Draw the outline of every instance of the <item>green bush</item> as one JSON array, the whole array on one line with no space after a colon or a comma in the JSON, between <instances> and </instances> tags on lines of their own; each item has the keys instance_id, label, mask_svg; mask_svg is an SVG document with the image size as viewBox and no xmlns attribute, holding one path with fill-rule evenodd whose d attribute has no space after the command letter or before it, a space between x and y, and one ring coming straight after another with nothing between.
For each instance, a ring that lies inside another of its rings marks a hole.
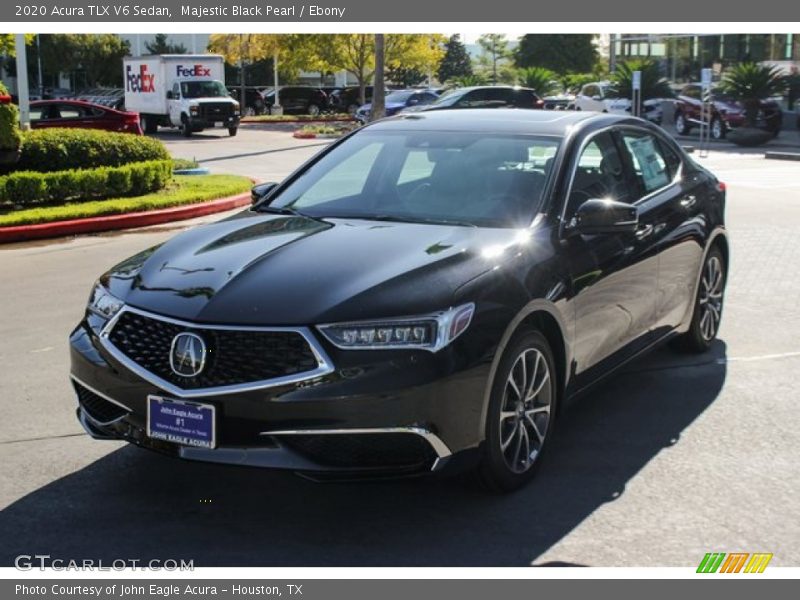
<instances>
[{"instance_id":1,"label":"green bush","mask_svg":"<svg viewBox=\"0 0 800 600\"><path fill-rule=\"evenodd\" d=\"M136 196L159 190L166 186L172 176L172 160L155 160L133 163L117 167L101 167L93 169L69 170L45 173L34 171L17 171L0 178L0 200L18 205L26 206L45 203L55 203L68 201L77 202L124 196Z\"/></svg>"},{"instance_id":2,"label":"green bush","mask_svg":"<svg viewBox=\"0 0 800 600\"><path fill-rule=\"evenodd\" d=\"M0 104L0 150L15 150L20 147L21 139L21 135L19 125L19 114L18 107L13 104L9 103L7 104ZM8 89L0 82L0 95L8 95Z\"/></svg>"},{"instance_id":3,"label":"green bush","mask_svg":"<svg viewBox=\"0 0 800 600\"><path fill-rule=\"evenodd\" d=\"M18 170L26 170L46 172L103 167L116 167L131 163L149 161L170 159L166 149L160 141L150 137L98 130L70 128L49 128L29 131L23 134L21 155L17 166Z\"/></svg>"}]
</instances>

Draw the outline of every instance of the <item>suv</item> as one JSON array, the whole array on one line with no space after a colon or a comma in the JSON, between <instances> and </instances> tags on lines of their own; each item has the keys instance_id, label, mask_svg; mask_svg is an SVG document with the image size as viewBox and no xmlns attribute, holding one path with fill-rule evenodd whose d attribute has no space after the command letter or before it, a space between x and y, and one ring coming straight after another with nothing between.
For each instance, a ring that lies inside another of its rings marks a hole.
<instances>
[{"instance_id":1,"label":"suv","mask_svg":"<svg viewBox=\"0 0 800 600\"><path fill-rule=\"evenodd\" d=\"M362 105L360 101L360 88L357 86L351 86L333 92L330 97L329 107L336 112L345 112L354 115L359 107ZM365 97L366 103L371 103L374 90L373 86L365 86Z\"/></svg>"},{"instance_id":2,"label":"suv","mask_svg":"<svg viewBox=\"0 0 800 600\"><path fill-rule=\"evenodd\" d=\"M618 98L609 96L610 82L605 81L585 84L580 90L575 98L574 105L575 110L592 111L626 115L631 113L631 100L627 98ZM652 122L660 125L663 119L663 111L661 105L661 99L650 99L642 101L642 117Z\"/></svg>"},{"instance_id":3,"label":"suv","mask_svg":"<svg viewBox=\"0 0 800 600\"><path fill-rule=\"evenodd\" d=\"M319 88L300 86L288 86L279 89L279 102L283 109L284 113L318 115L321 111L327 107L328 101L327 95ZM262 94L263 101L269 113L275 102L275 93L274 89L264 90Z\"/></svg>"},{"instance_id":4,"label":"suv","mask_svg":"<svg viewBox=\"0 0 800 600\"><path fill-rule=\"evenodd\" d=\"M505 86L481 86L475 87L456 88L447 92L434 102L426 106L408 108L402 112L424 111L446 109L485 108L509 108L540 109L544 108L544 102L532 89L528 88Z\"/></svg>"},{"instance_id":5,"label":"suv","mask_svg":"<svg viewBox=\"0 0 800 600\"><path fill-rule=\"evenodd\" d=\"M716 140L723 139L728 131L744 124L745 120L745 110L742 104L722 92L717 88L712 88L708 105L708 115L704 119L709 125L709 133L711 138ZM685 86L681 89L675 102L674 122L676 131L679 135L687 135L693 127L701 125L701 112L703 104L701 84L693 83ZM761 101L758 120L758 126L771 132L777 136L782 124L782 112L778 103L771 100Z\"/></svg>"},{"instance_id":6,"label":"suv","mask_svg":"<svg viewBox=\"0 0 800 600\"><path fill-rule=\"evenodd\" d=\"M248 86L245 89L245 100L243 103L240 98L241 90L241 86L228 86L228 90L233 98L240 102L242 116L259 115L264 114L266 107L262 94L264 93L263 88Z\"/></svg>"}]
</instances>

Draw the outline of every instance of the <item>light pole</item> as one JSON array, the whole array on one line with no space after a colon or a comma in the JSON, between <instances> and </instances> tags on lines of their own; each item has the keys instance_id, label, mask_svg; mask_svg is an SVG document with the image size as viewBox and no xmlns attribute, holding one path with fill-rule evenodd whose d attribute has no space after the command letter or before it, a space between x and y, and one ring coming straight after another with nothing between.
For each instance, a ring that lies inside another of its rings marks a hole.
<instances>
[{"instance_id":1,"label":"light pole","mask_svg":"<svg viewBox=\"0 0 800 600\"><path fill-rule=\"evenodd\" d=\"M30 123L29 88L25 39L24 34L15 34L15 41L16 60L17 76L17 85L18 103L20 114L20 124L22 129L29 129Z\"/></svg>"},{"instance_id":2,"label":"light pole","mask_svg":"<svg viewBox=\"0 0 800 600\"><path fill-rule=\"evenodd\" d=\"M39 98L43 100L43 87L42 64L41 55L40 38L39 34L36 35L37 51L38 75L38 82Z\"/></svg>"}]
</instances>

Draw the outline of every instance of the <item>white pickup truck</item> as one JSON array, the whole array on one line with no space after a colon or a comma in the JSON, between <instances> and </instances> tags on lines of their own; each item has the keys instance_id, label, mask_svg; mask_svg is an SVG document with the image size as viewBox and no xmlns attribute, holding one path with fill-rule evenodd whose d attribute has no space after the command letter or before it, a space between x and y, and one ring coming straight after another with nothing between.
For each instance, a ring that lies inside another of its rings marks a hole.
<instances>
[{"instance_id":1,"label":"white pickup truck","mask_svg":"<svg viewBox=\"0 0 800 600\"><path fill-rule=\"evenodd\" d=\"M125 89L125 108L140 113L141 128L147 133L155 133L158 126L177 127L186 138L206 128L217 127L227 128L230 136L236 135L240 118L240 104L230 96L224 84L224 60L221 55L203 54L168 54L124 58L123 64L123 78Z\"/></svg>"}]
</instances>

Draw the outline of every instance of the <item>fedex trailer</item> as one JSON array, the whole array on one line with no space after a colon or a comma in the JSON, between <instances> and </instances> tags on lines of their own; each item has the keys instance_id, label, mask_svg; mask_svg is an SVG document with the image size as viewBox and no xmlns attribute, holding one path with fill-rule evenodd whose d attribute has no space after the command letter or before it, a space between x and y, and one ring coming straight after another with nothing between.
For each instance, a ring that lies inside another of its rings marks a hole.
<instances>
[{"instance_id":1,"label":"fedex trailer","mask_svg":"<svg viewBox=\"0 0 800 600\"><path fill-rule=\"evenodd\" d=\"M158 126L177 127L188 138L194 132L213 127L223 127L228 129L229 135L235 136L239 127L240 111L239 103L230 96L224 84L224 60L221 55L203 54L165 54L124 58L123 62L126 109L140 113L141 127L147 133L156 133Z\"/></svg>"}]
</instances>

